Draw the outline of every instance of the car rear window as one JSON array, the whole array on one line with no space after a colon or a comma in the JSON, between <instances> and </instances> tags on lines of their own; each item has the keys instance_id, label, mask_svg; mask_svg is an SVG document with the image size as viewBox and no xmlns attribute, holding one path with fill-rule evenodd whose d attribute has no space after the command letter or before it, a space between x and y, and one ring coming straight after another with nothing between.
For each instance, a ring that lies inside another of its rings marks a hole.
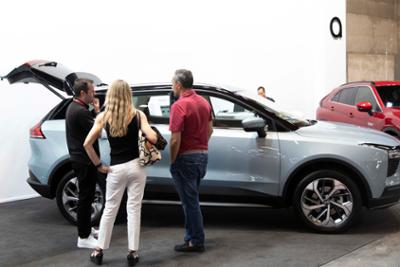
<instances>
[{"instance_id":1,"label":"car rear window","mask_svg":"<svg viewBox=\"0 0 400 267\"><path fill-rule=\"evenodd\" d=\"M66 111L68 107L72 100L72 98L68 98L63 100L58 104L45 116L44 120L61 120L65 119L66 115ZM103 108L105 97L105 95L103 94L98 94L97 93L96 98L98 98L100 102L100 106Z\"/></svg>"},{"instance_id":2,"label":"car rear window","mask_svg":"<svg viewBox=\"0 0 400 267\"><path fill-rule=\"evenodd\" d=\"M376 88L381 99L385 106L386 107L390 108L391 107L400 107L400 86L396 85L397 86L377 86Z\"/></svg>"}]
</instances>

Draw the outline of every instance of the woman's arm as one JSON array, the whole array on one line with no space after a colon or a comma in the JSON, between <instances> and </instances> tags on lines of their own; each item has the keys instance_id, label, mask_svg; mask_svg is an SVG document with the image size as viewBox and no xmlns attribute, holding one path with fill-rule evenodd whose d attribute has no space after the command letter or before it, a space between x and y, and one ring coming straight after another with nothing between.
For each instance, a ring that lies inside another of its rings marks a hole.
<instances>
[{"instance_id":1,"label":"woman's arm","mask_svg":"<svg viewBox=\"0 0 400 267\"><path fill-rule=\"evenodd\" d=\"M140 115L141 127L142 132L145 134L147 140L154 144L156 143L158 138L156 133L150 126L148 122L147 118L144 113L140 112L142 111L137 110L138 114Z\"/></svg>"},{"instance_id":2,"label":"woman's arm","mask_svg":"<svg viewBox=\"0 0 400 267\"><path fill-rule=\"evenodd\" d=\"M88 135L85 140L84 145L83 145L90 159L95 166L101 164L100 158L99 157L95 151L93 147L93 143L100 137L102 131L103 125L103 113L100 113L96 118L95 122ZM104 173L108 173L109 171L109 167L107 166L100 165L97 169L99 170L97 171Z\"/></svg>"}]
</instances>

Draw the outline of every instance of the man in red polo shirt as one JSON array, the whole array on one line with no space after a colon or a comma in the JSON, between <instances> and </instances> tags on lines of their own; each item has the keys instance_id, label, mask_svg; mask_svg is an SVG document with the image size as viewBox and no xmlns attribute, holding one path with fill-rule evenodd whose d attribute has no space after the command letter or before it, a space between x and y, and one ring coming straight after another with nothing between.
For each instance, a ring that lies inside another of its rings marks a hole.
<instances>
[{"instance_id":1,"label":"man in red polo shirt","mask_svg":"<svg viewBox=\"0 0 400 267\"><path fill-rule=\"evenodd\" d=\"M208 157L208 141L212 133L212 117L210 104L204 98L200 96L192 89L193 83L193 77L191 71L182 69L176 71L172 81L173 92L175 96L180 98L171 106L170 119L170 126L171 136L170 145L171 173L178 193L181 200L185 218L185 229L184 244L175 246L175 251L186 252L204 252L204 239L205 239L202 213L199 202L199 187L201 179L205 176L207 167Z\"/></svg>"}]
</instances>

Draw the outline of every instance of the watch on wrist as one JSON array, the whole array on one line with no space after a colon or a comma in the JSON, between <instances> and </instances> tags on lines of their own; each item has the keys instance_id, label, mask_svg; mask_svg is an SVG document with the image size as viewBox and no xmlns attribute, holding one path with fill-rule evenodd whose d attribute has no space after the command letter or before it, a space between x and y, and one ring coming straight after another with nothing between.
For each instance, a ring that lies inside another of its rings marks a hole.
<instances>
[{"instance_id":1,"label":"watch on wrist","mask_svg":"<svg viewBox=\"0 0 400 267\"><path fill-rule=\"evenodd\" d=\"M98 168L102 166L102 165L101 161L99 164L95 165L96 168Z\"/></svg>"}]
</instances>

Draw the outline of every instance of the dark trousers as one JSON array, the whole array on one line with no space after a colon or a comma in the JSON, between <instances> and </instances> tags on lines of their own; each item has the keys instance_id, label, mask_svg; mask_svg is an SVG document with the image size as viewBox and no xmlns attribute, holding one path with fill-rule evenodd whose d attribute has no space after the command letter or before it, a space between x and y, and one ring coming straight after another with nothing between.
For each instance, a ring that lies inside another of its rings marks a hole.
<instances>
[{"instance_id":1,"label":"dark trousers","mask_svg":"<svg viewBox=\"0 0 400 267\"><path fill-rule=\"evenodd\" d=\"M97 171L96 167L92 164L85 164L77 162L72 162L72 166L76 176L78 180L79 190L77 213L77 219L78 233L79 237L83 238L87 238L91 233L91 222L92 204L94 200L96 184L97 176Z\"/></svg>"},{"instance_id":2,"label":"dark trousers","mask_svg":"<svg viewBox=\"0 0 400 267\"><path fill-rule=\"evenodd\" d=\"M199 202L199 188L201 179L205 176L207 167L208 157L207 153L195 153L189 154L179 155L175 163L171 165L170 169L175 185L177 191L181 200L185 218L185 232L184 241L187 242L191 241L195 245L203 245L205 237L204 231L203 218Z\"/></svg>"}]
</instances>

